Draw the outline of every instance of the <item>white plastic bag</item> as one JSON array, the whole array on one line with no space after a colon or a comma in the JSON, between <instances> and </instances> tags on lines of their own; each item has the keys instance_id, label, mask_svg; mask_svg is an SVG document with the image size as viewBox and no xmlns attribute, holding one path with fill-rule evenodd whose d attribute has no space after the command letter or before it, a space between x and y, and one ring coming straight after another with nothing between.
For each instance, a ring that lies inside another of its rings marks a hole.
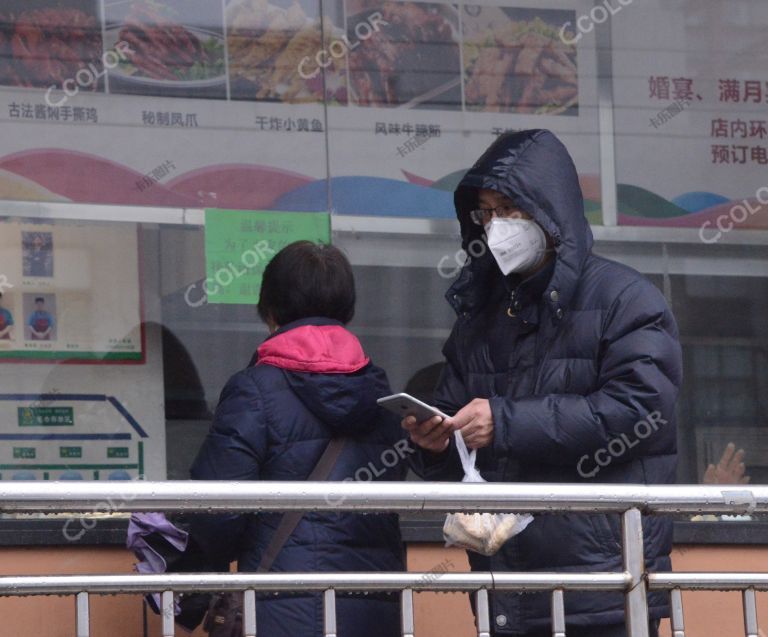
<instances>
[{"instance_id":1,"label":"white plastic bag","mask_svg":"<svg viewBox=\"0 0 768 637\"><path fill-rule=\"evenodd\" d=\"M447 516L443 529L443 535L447 546L454 546L464 548L488 556L495 554L507 540L521 532L532 522L533 516L529 514L504 514L476 513L472 514L452 513ZM477 451L468 452L460 431L454 431L456 444L464 472L463 482L485 482L475 465Z\"/></svg>"}]
</instances>

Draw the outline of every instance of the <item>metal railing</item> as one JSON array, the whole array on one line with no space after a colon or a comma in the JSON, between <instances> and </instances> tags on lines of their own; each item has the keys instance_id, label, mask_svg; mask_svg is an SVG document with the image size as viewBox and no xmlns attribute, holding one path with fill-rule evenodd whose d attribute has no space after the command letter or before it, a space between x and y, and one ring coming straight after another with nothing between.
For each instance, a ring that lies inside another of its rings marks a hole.
<instances>
[{"instance_id":1,"label":"metal railing","mask_svg":"<svg viewBox=\"0 0 768 637\"><path fill-rule=\"evenodd\" d=\"M768 487L600 485L470 483L218 482L44 483L0 483L0 512L86 513L99 510L187 512L191 511L240 512L319 510L368 512L463 511L554 513L558 512L621 513L622 519L623 571L608 573L519 573L501 572L441 573L438 579L428 573L279 573L23 576L0 577L0 595L76 595L76 637L90 637L89 594L162 592L162 636L174 636L173 593L197 591L242 591L244 598L244 637L257 635L256 592L322 591L324 595L325 637L336 637L335 591L401 591L402 600L402 636L414 637L413 592L418 591L463 591L475 594L478 637L491 637L488 591L550 591L552 602L552 637L566 637L563 591L569 590L621 591L625 595L626 623L629 637L648 637L647 590L671 591L671 623L674 637L685 637L681 590L737 590L743 593L745 636L758 637L756 590L768 590L768 573L647 573L643 557L642 515L685 513L739 514L768 512Z\"/></svg>"}]
</instances>

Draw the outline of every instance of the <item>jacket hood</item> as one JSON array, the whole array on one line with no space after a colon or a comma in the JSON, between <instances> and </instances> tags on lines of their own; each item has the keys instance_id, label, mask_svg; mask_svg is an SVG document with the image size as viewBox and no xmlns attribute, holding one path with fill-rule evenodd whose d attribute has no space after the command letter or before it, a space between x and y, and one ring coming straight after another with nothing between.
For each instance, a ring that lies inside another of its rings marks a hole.
<instances>
[{"instance_id":1,"label":"jacket hood","mask_svg":"<svg viewBox=\"0 0 768 637\"><path fill-rule=\"evenodd\" d=\"M343 374L358 371L370 362L365 355L358 339L340 324L332 324L320 325L306 324L279 331L262 343L258 350L258 364L269 364L286 370L300 372L312 372L330 374Z\"/></svg>"},{"instance_id":2,"label":"jacket hood","mask_svg":"<svg viewBox=\"0 0 768 637\"><path fill-rule=\"evenodd\" d=\"M253 362L257 365L270 365L282 369L291 388L307 409L331 428L338 435L359 435L369 432L375 425L378 406L375 400L389 393L387 380L383 371L371 364L358 339L340 323L329 319L317 318L298 321L282 327L260 345Z\"/></svg>"},{"instance_id":3,"label":"jacket hood","mask_svg":"<svg viewBox=\"0 0 768 637\"><path fill-rule=\"evenodd\" d=\"M472 255L478 253L469 245L476 239L483 240L484 230L470 220L469 211L477 205L477 189L492 189L508 197L529 214L553 239L556 252L556 261L553 273L544 295L556 317L558 309L567 308L593 242L592 232L584 214L583 196L574 164L566 148L554 134L546 130L528 130L501 135L466 174L455 191L454 200L462 236L462 247ZM481 256L471 259L450 291L448 299L457 311L471 310L481 302L482 288L501 276L489 250L483 250Z\"/></svg>"}]
</instances>

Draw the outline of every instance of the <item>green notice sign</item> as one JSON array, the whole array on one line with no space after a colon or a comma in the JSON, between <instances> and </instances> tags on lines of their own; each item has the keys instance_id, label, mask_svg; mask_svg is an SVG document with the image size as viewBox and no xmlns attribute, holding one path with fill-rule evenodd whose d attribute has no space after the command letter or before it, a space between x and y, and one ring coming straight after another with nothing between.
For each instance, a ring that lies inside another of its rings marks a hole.
<instances>
[{"instance_id":1,"label":"green notice sign","mask_svg":"<svg viewBox=\"0 0 768 637\"><path fill-rule=\"evenodd\" d=\"M73 408L67 407L17 407L18 419L18 426L22 427L33 426L74 426L74 421Z\"/></svg>"},{"instance_id":2,"label":"green notice sign","mask_svg":"<svg viewBox=\"0 0 768 637\"><path fill-rule=\"evenodd\" d=\"M206 210L205 229L206 279L202 286L189 288L186 293L186 301L194 307L207 302L211 304L257 304L264 269L271 258L281 249L294 241L305 240L321 243L330 243L330 217L328 213L283 212L279 211L242 211L212 209Z\"/></svg>"},{"instance_id":3,"label":"green notice sign","mask_svg":"<svg viewBox=\"0 0 768 637\"><path fill-rule=\"evenodd\" d=\"M60 458L82 458L82 447L67 446L63 447L59 447L59 454Z\"/></svg>"},{"instance_id":4,"label":"green notice sign","mask_svg":"<svg viewBox=\"0 0 768 637\"><path fill-rule=\"evenodd\" d=\"M31 447L13 447L13 459L36 459L36 449Z\"/></svg>"}]
</instances>

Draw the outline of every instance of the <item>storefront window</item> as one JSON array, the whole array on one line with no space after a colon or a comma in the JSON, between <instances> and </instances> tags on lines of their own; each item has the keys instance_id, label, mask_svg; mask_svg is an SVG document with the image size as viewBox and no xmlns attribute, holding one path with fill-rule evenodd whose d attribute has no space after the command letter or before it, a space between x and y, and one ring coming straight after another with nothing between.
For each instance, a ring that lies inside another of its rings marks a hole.
<instances>
[{"instance_id":1,"label":"storefront window","mask_svg":"<svg viewBox=\"0 0 768 637\"><path fill-rule=\"evenodd\" d=\"M678 319L684 351L685 379L679 402L679 482L700 482L730 444L745 450L746 473L755 484L768 480L768 334L764 318L768 312L767 76L765 53L759 44L768 8L754 1L685 3L483 2L224 0L48 1L10 0L0 8L0 432L0 479L184 479L228 376L244 366L267 330L255 311L261 270L278 248L297 238L334 242L349 254L357 278L359 305L352 326L375 361L387 370L393 387L429 397L442 360L441 349L455 317L443 296L462 261L452 193L465 170L504 131L548 127L561 138L574 158L598 252L641 270L664 292Z\"/></svg>"}]
</instances>

